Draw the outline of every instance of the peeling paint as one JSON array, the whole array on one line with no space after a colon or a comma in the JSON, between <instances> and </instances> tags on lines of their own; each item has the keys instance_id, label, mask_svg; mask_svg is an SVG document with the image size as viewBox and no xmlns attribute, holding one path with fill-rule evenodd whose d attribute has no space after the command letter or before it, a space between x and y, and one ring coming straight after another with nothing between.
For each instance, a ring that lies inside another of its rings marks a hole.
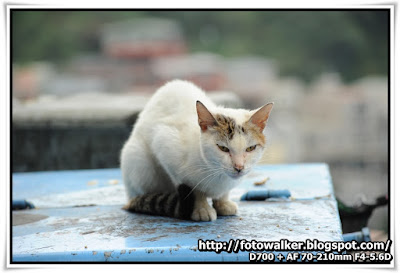
<instances>
[{"instance_id":1,"label":"peeling paint","mask_svg":"<svg viewBox=\"0 0 400 273\"><path fill-rule=\"evenodd\" d=\"M152 261L179 260L183 257L195 259L233 261L240 258L233 255L218 254L210 252L192 253L198 251L197 238L207 239L220 238L226 242L230 239L245 238L249 240L277 240L284 238L297 241L312 237L322 241L342 241L340 222L328 172L328 179L321 182L320 176L314 174L321 168L321 164L309 166L303 165L295 167L289 166L290 173L285 167L269 166L258 172L264 176L267 172L273 179L263 186L269 189L288 188L297 200L252 202L237 200L246 191L254 189L253 180L243 181L240 187L235 188L231 199L239 204L239 216L222 216L212 222L193 222L170 218L130 213L122 210L120 205L104 205L97 207L82 207L44 208L22 212L26 214L39 214L49 216L45 219L24 225L13 226L13 258L17 256L22 261L35 250L32 259L49 259L48 253L59 253L69 259L77 260L116 261L143 260ZM301 183L307 177L307 184ZM303 198L311 198L310 200L300 200ZM316 196L327 198L312 198ZM121 186L116 184L112 188ZM122 255L127 253L135 255ZM311 174L312 180L307 173Z\"/></svg>"},{"instance_id":2,"label":"peeling paint","mask_svg":"<svg viewBox=\"0 0 400 273\"><path fill-rule=\"evenodd\" d=\"M47 218L49 217L47 215L35 214L30 214L26 213L18 212L13 211L12 218L12 224L13 226L24 225L34 223Z\"/></svg>"},{"instance_id":3,"label":"peeling paint","mask_svg":"<svg viewBox=\"0 0 400 273\"><path fill-rule=\"evenodd\" d=\"M108 180L108 184L113 185L115 185L119 183L119 180L115 179L110 179L112 180Z\"/></svg>"},{"instance_id":4,"label":"peeling paint","mask_svg":"<svg viewBox=\"0 0 400 273\"><path fill-rule=\"evenodd\" d=\"M87 184L89 186L94 186L98 184L98 180L90 180L92 181L88 181Z\"/></svg>"},{"instance_id":5,"label":"peeling paint","mask_svg":"<svg viewBox=\"0 0 400 273\"><path fill-rule=\"evenodd\" d=\"M195 246L190 248L189 249L196 252L197 250L197 246Z\"/></svg>"},{"instance_id":6,"label":"peeling paint","mask_svg":"<svg viewBox=\"0 0 400 273\"><path fill-rule=\"evenodd\" d=\"M79 234L84 235L90 234L96 232L94 231L86 231L88 232L83 232Z\"/></svg>"},{"instance_id":7,"label":"peeling paint","mask_svg":"<svg viewBox=\"0 0 400 273\"><path fill-rule=\"evenodd\" d=\"M110 257L111 257L112 251L110 252L104 252L104 256L106 259Z\"/></svg>"}]
</instances>

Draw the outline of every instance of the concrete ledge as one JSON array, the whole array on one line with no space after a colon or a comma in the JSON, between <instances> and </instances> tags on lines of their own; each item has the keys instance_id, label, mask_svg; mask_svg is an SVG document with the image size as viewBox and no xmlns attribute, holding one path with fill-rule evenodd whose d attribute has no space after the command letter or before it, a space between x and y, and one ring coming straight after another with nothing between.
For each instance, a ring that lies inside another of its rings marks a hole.
<instances>
[{"instance_id":1,"label":"concrete ledge","mask_svg":"<svg viewBox=\"0 0 400 273\"><path fill-rule=\"evenodd\" d=\"M13 101L12 148L12 164L13 172L49 170L113 168L119 167L119 154L132 129L138 115L150 98L150 94L93 94L81 94L68 97L42 97L36 101L22 104L17 101ZM209 96L218 104L234 108L243 106L241 101L234 93L224 92L214 92Z\"/></svg>"},{"instance_id":2,"label":"concrete ledge","mask_svg":"<svg viewBox=\"0 0 400 273\"><path fill-rule=\"evenodd\" d=\"M144 107L150 98L150 94L117 94L95 93L86 93L66 97L44 96L34 101L23 103L16 101L13 102L13 126L40 127L51 127L55 126L59 127L80 126L110 126L124 124L132 124L136 119L138 114ZM242 107L242 102L238 96L229 92L216 92L208 94L215 103L226 106L235 108Z\"/></svg>"}]
</instances>

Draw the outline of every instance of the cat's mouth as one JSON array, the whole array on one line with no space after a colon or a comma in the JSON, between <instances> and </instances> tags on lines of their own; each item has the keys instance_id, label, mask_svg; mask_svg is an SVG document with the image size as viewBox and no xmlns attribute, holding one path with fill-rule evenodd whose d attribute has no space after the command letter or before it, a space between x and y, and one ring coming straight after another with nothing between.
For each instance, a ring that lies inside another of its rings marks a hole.
<instances>
[{"instance_id":1,"label":"cat's mouth","mask_svg":"<svg viewBox=\"0 0 400 273\"><path fill-rule=\"evenodd\" d=\"M232 178L237 179L242 177L248 173L248 170L243 170L240 172L236 172L238 171L233 172L229 172L228 175Z\"/></svg>"}]
</instances>

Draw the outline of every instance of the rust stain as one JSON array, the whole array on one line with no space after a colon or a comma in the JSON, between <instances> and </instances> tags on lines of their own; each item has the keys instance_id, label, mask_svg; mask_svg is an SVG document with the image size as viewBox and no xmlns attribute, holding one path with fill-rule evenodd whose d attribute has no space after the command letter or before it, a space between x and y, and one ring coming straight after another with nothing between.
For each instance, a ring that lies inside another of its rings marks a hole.
<instances>
[{"instance_id":1,"label":"rust stain","mask_svg":"<svg viewBox=\"0 0 400 273\"><path fill-rule=\"evenodd\" d=\"M116 179L112 179L108 181L108 184L113 185L117 185L119 182L120 181Z\"/></svg>"},{"instance_id":2,"label":"rust stain","mask_svg":"<svg viewBox=\"0 0 400 273\"><path fill-rule=\"evenodd\" d=\"M12 225L15 226L28 224L32 223L48 218L48 216L47 215L22 213L13 212L12 217Z\"/></svg>"},{"instance_id":3,"label":"rust stain","mask_svg":"<svg viewBox=\"0 0 400 273\"><path fill-rule=\"evenodd\" d=\"M193 251L197 251L197 247L195 246L190 248L189 249Z\"/></svg>"},{"instance_id":4,"label":"rust stain","mask_svg":"<svg viewBox=\"0 0 400 273\"><path fill-rule=\"evenodd\" d=\"M112 252L104 252L104 256L106 259L110 257L111 257Z\"/></svg>"},{"instance_id":5,"label":"rust stain","mask_svg":"<svg viewBox=\"0 0 400 273\"><path fill-rule=\"evenodd\" d=\"M317 196L313 198L316 199L316 200L330 198L331 196L331 194L327 194L329 195Z\"/></svg>"},{"instance_id":6,"label":"rust stain","mask_svg":"<svg viewBox=\"0 0 400 273\"><path fill-rule=\"evenodd\" d=\"M182 247L178 244L176 246L178 247L172 248L172 250L177 251Z\"/></svg>"},{"instance_id":7,"label":"rust stain","mask_svg":"<svg viewBox=\"0 0 400 273\"><path fill-rule=\"evenodd\" d=\"M84 235L90 234L96 232L94 231L86 231L88 232L83 232L79 234Z\"/></svg>"},{"instance_id":8,"label":"rust stain","mask_svg":"<svg viewBox=\"0 0 400 273\"><path fill-rule=\"evenodd\" d=\"M70 226L75 226L79 223L80 219L81 218L65 218L61 219L58 219L56 220L52 223L49 225L57 229L62 229L63 227Z\"/></svg>"},{"instance_id":9,"label":"rust stain","mask_svg":"<svg viewBox=\"0 0 400 273\"><path fill-rule=\"evenodd\" d=\"M252 183L256 186L260 186L265 184L270 178L268 177L260 181L259 181Z\"/></svg>"},{"instance_id":10,"label":"rust stain","mask_svg":"<svg viewBox=\"0 0 400 273\"><path fill-rule=\"evenodd\" d=\"M161 238L168 237L168 235L159 235L161 236L152 237L148 239L144 240L147 241L152 242L160 240Z\"/></svg>"},{"instance_id":11,"label":"rust stain","mask_svg":"<svg viewBox=\"0 0 400 273\"><path fill-rule=\"evenodd\" d=\"M89 186L93 186L98 184L98 181L96 180L92 180L88 182L87 185Z\"/></svg>"}]
</instances>

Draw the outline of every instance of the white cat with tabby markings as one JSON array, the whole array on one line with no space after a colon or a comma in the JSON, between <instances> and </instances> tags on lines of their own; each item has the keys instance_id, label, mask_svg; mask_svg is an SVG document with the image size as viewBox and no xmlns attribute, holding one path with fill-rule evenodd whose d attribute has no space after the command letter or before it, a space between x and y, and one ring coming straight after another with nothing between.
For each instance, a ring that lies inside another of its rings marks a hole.
<instances>
[{"instance_id":1,"label":"white cat with tabby markings","mask_svg":"<svg viewBox=\"0 0 400 273\"><path fill-rule=\"evenodd\" d=\"M187 81L174 80L161 87L153 96L140 114L132 132L121 152L121 169L129 201L125 208L131 211L191 219L195 221L215 221L218 215L236 215L238 207L235 202L229 200L229 191L239 184L244 175L248 174L252 168L262 156L265 146L265 127L274 103L269 103L257 110L231 109L217 106L195 85ZM187 204L183 204L190 194L192 200ZM212 198L213 208L209 205L207 198ZM182 184L188 188L177 191Z\"/></svg>"}]
</instances>

